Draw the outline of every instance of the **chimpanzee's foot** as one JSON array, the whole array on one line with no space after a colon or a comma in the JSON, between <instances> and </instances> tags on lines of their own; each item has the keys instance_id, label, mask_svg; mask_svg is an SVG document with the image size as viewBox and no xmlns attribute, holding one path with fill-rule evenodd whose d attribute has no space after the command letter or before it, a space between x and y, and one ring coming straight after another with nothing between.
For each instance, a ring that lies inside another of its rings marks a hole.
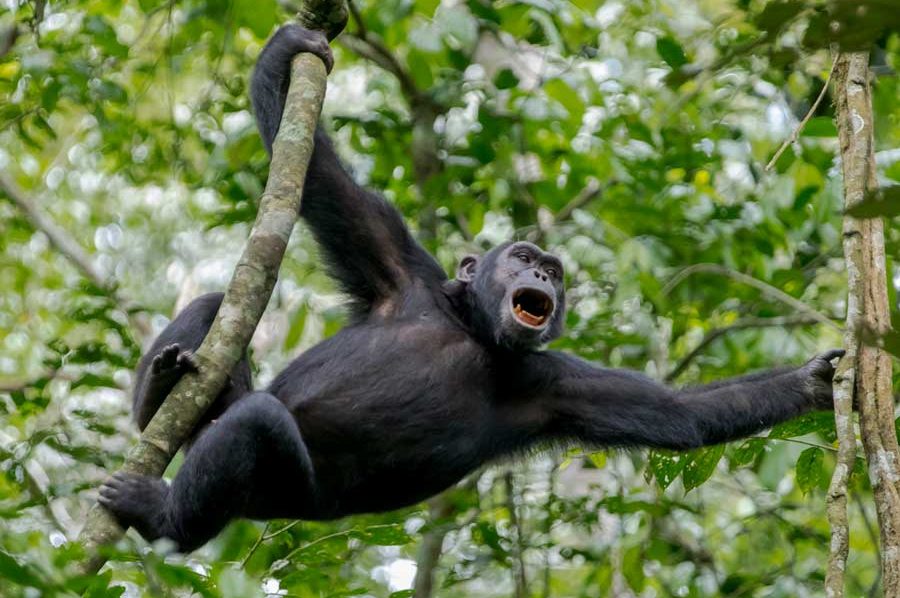
<instances>
[{"instance_id":1,"label":"chimpanzee's foot","mask_svg":"<svg viewBox=\"0 0 900 598\"><path fill-rule=\"evenodd\" d=\"M282 26L274 35L273 40L284 41L293 55L305 52L314 54L322 60L326 67L327 72L331 72L334 62L332 51L326 37L322 32L305 29L299 25L292 23Z\"/></svg>"},{"instance_id":2,"label":"chimpanzee's foot","mask_svg":"<svg viewBox=\"0 0 900 598\"><path fill-rule=\"evenodd\" d=\"M174 343L164 347L153 359L151 363L150 374L160 382L167 381L176 382L185 373L190 371L195 372L199 369L192 352L188 350L182 351L179 344Z\"/></svg>"},{"instance_id":3,"label":"chimpanzee's foot","mask_svg":"<svg viewBox=\"0 0 900 598\"><path fill-rule=\"evenodd\" d=\"M98 501L113 514L124 528L133 527L147 540L152 541L162 537L172 538L167 510L167 504L170 488L163 480L147 476L118 472L101 486Z\"/></svg>"}]
</instances>

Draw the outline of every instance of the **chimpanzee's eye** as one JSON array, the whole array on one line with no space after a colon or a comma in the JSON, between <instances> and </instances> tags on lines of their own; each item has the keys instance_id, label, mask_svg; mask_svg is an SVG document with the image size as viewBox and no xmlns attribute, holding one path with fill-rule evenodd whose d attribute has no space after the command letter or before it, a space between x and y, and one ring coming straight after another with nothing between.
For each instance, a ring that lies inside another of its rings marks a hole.
<instances>
[{"instance_id":1,"label":"chimpanzee's eye","mask_svg":"<svg viewBox=\"0 0 900 598\"><path fill-rule=\"evenodd\" d=\"M521 261L525 263L529 263L531 261L530 257L527 253L521 252L515 255Z\"/></svg>"}]
</instances>

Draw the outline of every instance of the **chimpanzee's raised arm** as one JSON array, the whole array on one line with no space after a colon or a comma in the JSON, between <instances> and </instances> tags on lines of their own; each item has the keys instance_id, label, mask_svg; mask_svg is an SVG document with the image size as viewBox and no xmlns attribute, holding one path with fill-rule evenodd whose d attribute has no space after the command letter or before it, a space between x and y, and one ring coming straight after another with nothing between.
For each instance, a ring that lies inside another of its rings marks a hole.
<instances>
[{"instance_id":1,"label":"chimpanzee's raised arm","mask_svg":"<svg viewBox=\"0 0 900 598\"><path fill-rule=\"evenodd\" d=\"M834 371L831 360L842 355L844 351L834 350L818 356L797 369L773 371L771 376L750 376L681 391L668 388L632 371L599 368L572 356L553 352L537 353L527 357L521 369L532 389L526 393L540 411L540 436L557 440L582 442L595 446L643 446L674 449L687 449L739 439L814 409L830 409L832 405L832 378Z\"/></svg>"},{"instance_id":2,"label":"chimpanzee's raised arm","mask_svg":"<svg viewBox=\"0 0 900 598\"><path fill-rule=\"evenodd\" d=\"M356 309L366 312L388 302L416 279L431 283L441 283L447 276L437 263L414 239L396 209L382 197L358 186L341 164L321 126L315 133L315 144L305 184L300 214L307 222L323 250L331 271L346 292L356 299ZM292 58L300 52L311 52L322 58L329 70L333 62L327 40L323 34L294 25L281 27L269 41L260 56L252 78L251 97L259 129L266 147L270 151L281 120L288 86Z\"/></svg>"}]
</instances>

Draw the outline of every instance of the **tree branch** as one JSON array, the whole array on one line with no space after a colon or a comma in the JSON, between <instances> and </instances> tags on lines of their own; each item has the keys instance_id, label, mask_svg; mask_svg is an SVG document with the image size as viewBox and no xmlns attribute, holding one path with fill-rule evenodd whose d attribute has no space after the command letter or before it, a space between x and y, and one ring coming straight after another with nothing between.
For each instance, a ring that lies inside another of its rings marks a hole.
<instances>
[{"instance_id":1,"label":"tree branch","mask_svg":"<svg viewBox=\"0 0 900 598\"><path fill-rule=\"evenodd\" d=\"M416 572L413 589L413 598L431 598L434 591L435 571L439 563L442 552L443 542L450 528L437 523L453 514L454 506L449 493L443 493L428 501L429 513L429 519L432 527L424 533L416 558Z\"/></svg>"},{"instance_id":2,"label":"tree branch","mask_svg":"<svg viewBox=\"0 0 900 598\"><path fill-rule=\"evenodd\" d=\"M128 472L159 476L227 381L227 375L242 356L270 297L291 232L298 216L303 187L326 84L326 71L321 59L309 53L302 53L293 60L290 86L281 125L275 140L269 176L256 220L217 315L205 339L195 355L199 365L199 373L185 375L175 387L144 431L137 446L129 452L122 469ZM85 571L96 571L106 561L97 549L124 534L111 514L96 503L89 513L80 537L90 559L84 565ZM304 27L326 29L330 38L337 34L333 28L343 24L340 14L345 10L340 0L307 0L298 17Z\"/></svg>"},{"instance_id":3,"label":"tree branch","mask_svg":"<svg viewBox=\"0 0 900 598\"><path fill-rule=\"evenodd\" d=\"M809 315L796 314L793 315L763 318L751 317L740 319L727 326L715 328L707 332L695 348L679 361L676 365L665 377L666 382L673 382L689 366L691 362L707 348L715 340L734 331L757 328L803 326L819 323L819 320Z\"/></svg>"},{"instance_id":4,"label":"tree branch","mask_svg":"<svg viewBox=\"0 0 900 598\"><path fill-rule=\"evenodd\" d=\"M800 133L808 122L812 117L823 99L828 89L830 81L834 72L836 62L833 62L822 88L820 92L810 108L804 117L793 130L790 136L782 144L765 167L766 172L771 170L785 150L798 139Z\"/></svg>"},{"instance_id":5,"label":"tree branch","mask_svg":"<svg viewBox=\"0 0 900 598\"><path fill-rule=\"evenodd\" d=\"M426 245L435 239L437 232L437 221L435 203L428 192L427 186L434 176L443 170L443 163L438 154L439 141L434 130L435 119L443 110L430 96L419 89L411 76L394 55L382 42L369 32L357 8L348 0L350 16L354 22L357 29L356 33L346 33L341 36L342 43L354 53L374 63L396 77L401 88L401 92L409 105L413 129L411 154L416 190L423 205L419 211L419 237Z\"/></svg>"},{"instance_id":6,"label":"tree branch","mask_svg":"<svg viewBox=\"0 0 900 598\"><path fill-rule=\"evenodd\" d=\"M357 33L346 33L340 37L340 42L351 51L361 57L372 62L381 68L395 76L400 84L401 92L410 104L421 101L422 96L411 77L387 48L367 34L363 35L362 30Z\"/></svg>"},{"instance_id":7,"label":"tree branch","mask_svg":"<svg viewBox=\"0 0 900 598\"><path fill-rule=\"evenodd\" d=\"M46 234L52 245L75 266L97 287L105 289L112 289L113 285L94 267L93 262L77 241L72 238L65 230L60 227L36 205L12 179L7 173L0 173L0 188L7 196L25 215L34 228Z\"/></svg>"},{"instance_id":8,"label":"tree branch","mask_svg":"<svg viewBox=\"0 0 900 598\"><path fill-rule=\"evenodd\" d=\"M11 51L19 34L18 26L14 24L5 31L0 34L0 58L2 58Z\"/></svg>"},{"instance_id":9,"label":"tree branch","mask_svg":"<svg viewBox=\"0 0 900 598\"><path fill-rule=\"evenodd\" d=\"M666 283L662 290L662 294L668 294L676 286L690 276L696 273L710 273L726 276L743 284L756 288L773 299L786 304L798 311L808 315L817 321L838 331L842 331L841 327L824 314L816 310L799 300L769 284L747 275L717 264L703 263L689 266L681 270Z\"/></svg>"},{"instance_id":10,"label":"tree branch","mask_svg":"<svg viewBox=\"0 0 900 598\"><path fill-rule=\"evenodd\" d=\"M828 518L832 528L831 550L826 576L826 594L836 597L842 596L849 543L849 527L847 521L847 486L853 463L845 456L856 444L851 421L853 400L857 399L861 435L881 533L881 568L885 596L900 596L900 491L897 486L900 475L900 452L895 429L891 358L882 348L859 341L860 332L866 330L882 336L891 330L888 296L883 222L881 218L857 219L846 214L877 187L874 154L874 123L868 67L868 52L839 53L835 65L836 119L840 144L844 199L843 244L848 277L847 325L844 337L846 356L839 363L835 377L835 415L839 441L839 457L828 493Z\"/></svg>"}]
</instances>

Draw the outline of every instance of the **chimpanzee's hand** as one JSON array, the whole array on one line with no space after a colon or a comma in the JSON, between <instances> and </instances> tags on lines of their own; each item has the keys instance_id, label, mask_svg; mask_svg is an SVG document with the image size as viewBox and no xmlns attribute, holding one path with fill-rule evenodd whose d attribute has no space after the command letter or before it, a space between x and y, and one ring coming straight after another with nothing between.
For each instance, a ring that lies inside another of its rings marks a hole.
<instances>
[{"instance_id":1,"label":"chimpanzee's hand","mask_svg":"<svg viewBox=\"0 0 900 598\"><path fill-rule=\"evenodd\" d=\"M330 73L334 64L334 60L331 49L325 34L319 31L308 30L297 24L293 23L282 26L276 33L270 43L284 44L294 55L305 52L314 54L322 60L326 67L327 72Z\"/></svg>"},{"instance_id":2,"label":"chimpanzee's hand","mask_svg":"<svg viewBox=\"0 0 900 598\"><path fill-rule=\"evenodd\" d=\"M832 360L842 357L846 352L842 349L832 349L813 358L796 371L801 377L804 392L809 396L811 404L818 409L833 409L833 393L832 382L835 370Z\"/></svg>"}]
</instances>

